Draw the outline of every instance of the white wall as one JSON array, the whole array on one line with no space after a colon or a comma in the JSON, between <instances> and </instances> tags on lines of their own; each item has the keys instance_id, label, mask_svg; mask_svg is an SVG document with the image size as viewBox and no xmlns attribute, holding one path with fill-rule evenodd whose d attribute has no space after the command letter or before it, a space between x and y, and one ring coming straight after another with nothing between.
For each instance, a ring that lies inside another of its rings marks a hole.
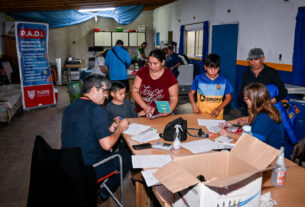
<instances>
[{"instance_id":1,"label":"white wall","mask_svg":"<svg viewBox=\"0 0 305 207\"><path fill-rule=\"evenodd\" d=\"M156 9L153 12L155 32L160 32L160 41L167 41L167 31L173 31L173 37L175 42L179 43L180 31L180 25L206 21L209 21L210 29L210 40L209 51L211 49L212 25L239 23L239 31L238 42L237 59L246 60L248 51L251 47L260 47L264 50L266 58L266 62L280 63L285 64L292 64L292 60L294 40L295 24L298 7L305 6L305 0L291 0L287 1L281 0L258 0L254 1L250 0L189 0L187 1L179 0L172 3ZM282 61L279 60L279 54L282 54ZM230 12L226 12L230 9Z\"/></svg>"},{"instance_id":2,"label":"white wall","mask_svg":"<svg viewBox=\"0 0 305 207\"><path fill-rule=\"evenodd\" d=\"M123 30L137 29L138 25L142 24L146 25L146 40L148 43L147 49L144 51L148 54L154 46L153 43L153 34L152 11L143 11L135 21L128 25L119 25L116 21L111 18L98 18L97 22L93 19L83 23L76 25L66 27L50 29L49 42L49 59L51 63L55 63L55 58L60 57L63 63L67 57L82 58L87 64L88 57L93 56L93 53L88 52L88 48L93 46L93 28L98 28L102 31L115 31L115 27L122 27ZM137 48L128 48L131 55L137 54Z\"/></svg>"},{"instance_id":3,"label":"white wall","mask_svg":"<svg viewBox=\"0 0 305 207\"><path fill-rule=\"evenodd\" d=\"M5 14L1 12L0 13L0 56L3 55L4 55L4 49L3 38L1 38L1 35L5 34L4 33L4 24Z\"/></svg>"}]
</instances>

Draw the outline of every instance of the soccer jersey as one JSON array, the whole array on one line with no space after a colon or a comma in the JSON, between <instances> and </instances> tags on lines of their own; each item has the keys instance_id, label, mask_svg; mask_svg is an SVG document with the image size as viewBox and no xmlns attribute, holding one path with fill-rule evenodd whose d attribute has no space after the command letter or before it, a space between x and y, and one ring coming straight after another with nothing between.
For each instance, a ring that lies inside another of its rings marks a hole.
<instances>
[{"instance_id":1,"label":"soccer jersey","mask_svg":"<svg viewBox=\"0 0 305 207\"><path fill-rule=\"evenodd\" d=\"M197 91L197 104L200 111L210 113L219 106L223 102L223 98L224 96L233 92L233 88L231 84L224 76L219 74L219 75L216 79L212 80L205 75L207 74L201 74L196 76L191 87L191 90L193 90ZM217 118L219 118L223 119L223 110L222 110Z\"/></svg>"}]
</instances>

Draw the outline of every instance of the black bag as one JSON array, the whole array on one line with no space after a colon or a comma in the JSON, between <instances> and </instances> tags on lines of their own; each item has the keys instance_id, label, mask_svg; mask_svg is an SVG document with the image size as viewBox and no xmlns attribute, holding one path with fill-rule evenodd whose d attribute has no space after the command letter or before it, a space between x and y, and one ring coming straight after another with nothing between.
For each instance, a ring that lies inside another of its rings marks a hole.
<instances>
[{"instance_id":1,"label":"black bag","mask_svg":"<svg viewBox=\"0 0 305 207\"><path fill-rule=\"evenodd\" d=\"M180 132L180 141L185 141L187 138L187 121L180 117L170 122L166 125L164 129L163 134L160 134L160 138L161 137L166 141L174 141L176 129L175 127L178 123L179 126L180 124L183 131L179 130Z\"/></svg>"}]
</instances>

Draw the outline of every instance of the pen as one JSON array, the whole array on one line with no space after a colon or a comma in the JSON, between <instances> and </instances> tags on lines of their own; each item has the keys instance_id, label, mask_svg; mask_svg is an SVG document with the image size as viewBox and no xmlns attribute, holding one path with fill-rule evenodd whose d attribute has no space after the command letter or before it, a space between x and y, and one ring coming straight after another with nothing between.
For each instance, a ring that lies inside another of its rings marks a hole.
<instances>
[{"instance_id":1,"label":"pen","mask_svg":"<svg viewBox=\"0 0 305 207\"><path fill-rule=\"evenodd\" d=\"M189 207L190 207L190 206L186 200L181 193L182 192L178 192L178 194L181 198L186 206Z\"/></svg>"}]
</instances>

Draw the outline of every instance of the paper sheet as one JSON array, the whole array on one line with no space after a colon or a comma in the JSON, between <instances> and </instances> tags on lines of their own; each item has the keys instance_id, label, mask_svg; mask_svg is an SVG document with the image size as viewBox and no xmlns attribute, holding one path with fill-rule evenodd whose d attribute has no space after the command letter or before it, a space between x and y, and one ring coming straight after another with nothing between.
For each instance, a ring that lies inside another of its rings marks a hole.
<instances>
[{"instance_id":1,"label":"paper sheet","mask_svg":"<svg viewBox=\"0 0 305 207\"><path fill-rule=\"evenodd\" d=\"M193 153L198 153L207 152L213 150L215 143L212 141L208 139L202 139L204 140L193 141L185 143L180 144L185 148Z\"/></svg>"},{"instance_id":2,"label":"paper sheet","mask_svg":"<svg viewBox=\"0 0 305 207\"><path fill-rule=\"evenodd\" d=\"M145 131L132 137L132 139L140 143L143 143L155 140L160 139L160 138L159 134L153 131L153 129L152 129Z\"/></svg>"},{"instance_id":3,"label":"paper sheet","mask_svg":"<svg viewBox=\"0 0 305 207\"><path fill-rule=\"evenodd\" d=\"M220 136L213 141L215 141L225 143L229 143L233 141L233 139L225 136Z\"/></svg>"},{"instance_id":4,"label":"paper sheet","mask_svg":"<svg viewBox=\"0 0 305 207\"><path fill-rule=\"evenodd\" d=\"M132 155L132 162L133 168L159 168L165 165L171 161L172 160L170 155Z\"/></svg>"},{"instance_id":5,"label":"paper sheet","mask_svg":"<svg viewBox=\"0 0 305 207\"><path fill-rule=\"evenodd\" d=\"M213 133L219 133L220 130L219 126L220 124L226 122L225 120L219 120L203 119L198 119L198 122L199 126L205 126L208 130L209 131Z\"/></svg>"},{"instance_id":6,"label":"paper sheet","mask_svg":"<svg viewBox=\"0 0 305 207\"><path fill-rule=\"evenodd\" d=\"M149 169L151 170L147 170L141 171L143 177L148 187L154 186L157 185L161 185L161 184L153 174L156 170L157 172L157 169Z\"/></svg>"},{"instance_id":7,"label":"paper sheet","mask_svg":"<svg viewBox=\"0 0 305 207\"><path fill-rule=\"evenodd\" d=\"M149 129L150 128L151 128L150 126L139 124L134 123L130 124L128 128L124 131L122 132L133 136L134 135L140 134L141 133Z\"/></svg>"}]
</instances>

